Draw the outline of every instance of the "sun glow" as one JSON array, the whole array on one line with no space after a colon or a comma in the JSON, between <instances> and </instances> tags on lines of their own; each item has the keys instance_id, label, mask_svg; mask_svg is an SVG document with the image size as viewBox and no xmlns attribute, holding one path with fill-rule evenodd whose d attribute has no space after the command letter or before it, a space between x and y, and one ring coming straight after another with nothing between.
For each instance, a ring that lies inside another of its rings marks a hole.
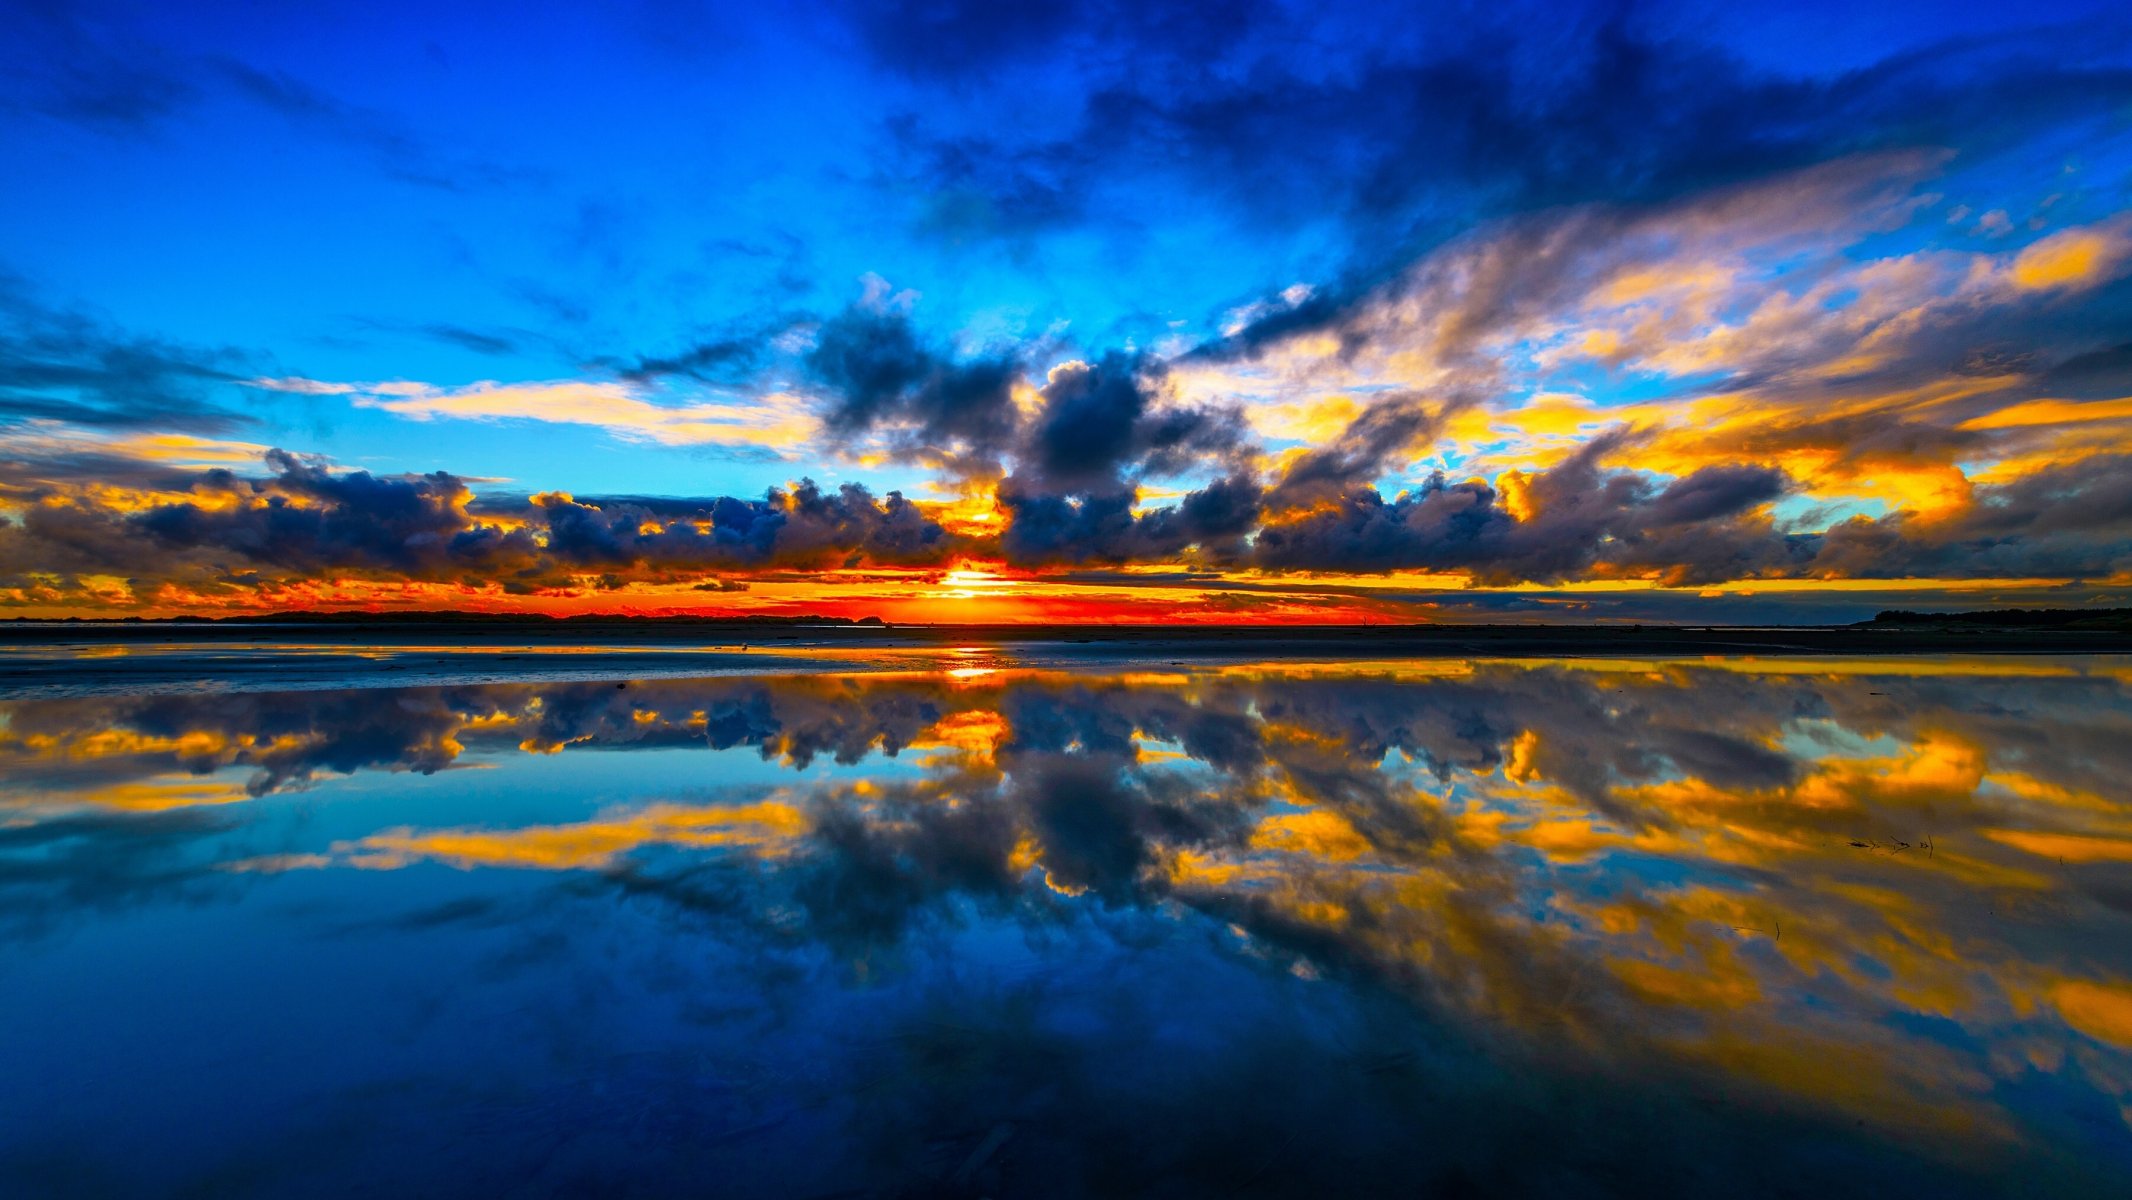
<instances>
[{"instance_id":1,"label":"sun glow","mask_svg":"<svg viewBox=\"0 0 2132 1200\"><path fill-rule=\"evenodd\" d=\"M997 596L1017 585L1019 581L976 567L965 565L949 571L942 576L941 583L946 590L938 594L943 598L966 599Z\"/></svg>"}]
</instances>

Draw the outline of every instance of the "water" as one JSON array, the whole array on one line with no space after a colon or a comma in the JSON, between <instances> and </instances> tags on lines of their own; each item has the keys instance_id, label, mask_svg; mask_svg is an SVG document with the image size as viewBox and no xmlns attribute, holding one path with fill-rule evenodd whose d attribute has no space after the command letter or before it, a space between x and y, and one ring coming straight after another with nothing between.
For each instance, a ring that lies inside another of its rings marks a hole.
<instances>
[{"instance_id":1,"label":"water","mask_svg":"<svg viewBox=\"0 0 2132 1200\"><path fill-rule=\"evenodd\" d=\"M512 678L494 662L411 686L277 688L269 671L188 687L17 688L0 718L0 1195L51 1195L1164 1195L2132 1195L2132 664L2112 659L1071 663L976 652L685 678Z\"/></svg>"}]
</instances>

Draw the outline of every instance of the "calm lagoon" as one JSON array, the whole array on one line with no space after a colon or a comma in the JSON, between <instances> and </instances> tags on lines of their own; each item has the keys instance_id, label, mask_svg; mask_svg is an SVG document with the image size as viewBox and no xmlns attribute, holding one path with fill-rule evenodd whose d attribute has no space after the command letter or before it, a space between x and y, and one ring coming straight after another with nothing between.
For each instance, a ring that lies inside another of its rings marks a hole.
<instances>
[{"instance_id":1,"label":"calm lagoon","mask_svg":"<svg viewBox=\"0 0 2132 1200\"><path fill-rule=\"evenodd\" d=\"M405 686L283 686L262 670L188 685L0 688L0 1188L6 1195L938 1195L2123 1196L2132 1189L2132 667L2110 658L1057 662L973 652L603 678L597 656L545 674L482 661Z\"/></svg>"}]
</instances>

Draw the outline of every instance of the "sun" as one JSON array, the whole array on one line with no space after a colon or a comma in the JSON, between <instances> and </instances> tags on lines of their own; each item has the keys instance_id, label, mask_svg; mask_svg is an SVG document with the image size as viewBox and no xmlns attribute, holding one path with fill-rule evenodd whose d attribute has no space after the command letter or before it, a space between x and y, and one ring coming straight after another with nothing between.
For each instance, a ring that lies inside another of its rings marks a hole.
<instances>
[{"instance_id":1,"label":"sun","mask_svg":"<svg viewBox=\"0 0 2132 1200\"><path fill-rule=\"evenodd\" d=\"M996 597L1017 586L1019 581L968 564L964 564L943 574L941 583L945 590L939 594L941 598L973 599L983 597Z\"/></svg>"}]
</instances>

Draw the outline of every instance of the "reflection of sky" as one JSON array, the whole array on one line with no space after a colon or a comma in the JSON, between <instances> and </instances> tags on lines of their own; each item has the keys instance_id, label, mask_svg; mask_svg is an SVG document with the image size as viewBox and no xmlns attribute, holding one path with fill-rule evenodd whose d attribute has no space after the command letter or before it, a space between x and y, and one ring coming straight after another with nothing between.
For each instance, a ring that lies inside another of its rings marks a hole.
<instances>
[{"instance_id":1,"label":"reflection of sky","mask_svg":"<svg viewBox=\"0 0 2132 1200\"><path fill-rule=\"evenodd\" d=\"M24 699L0 702L0 1061L0 1176L16 1190L318 1195L320 1179L383 1191L662 1192L715 1179L726 1193L1180 1194L1434 1189L1448 1194L1783 1193L1983 1195L2016 1178L2058 1195L2113 1194L2132 1170L2132 817L2117 791L2132 760L2132 694L2106 660L1954 662L1577 662L1202 666L1151 674L1017 669L448 685L397 689Z\"/></svg>"}]
</instances>

